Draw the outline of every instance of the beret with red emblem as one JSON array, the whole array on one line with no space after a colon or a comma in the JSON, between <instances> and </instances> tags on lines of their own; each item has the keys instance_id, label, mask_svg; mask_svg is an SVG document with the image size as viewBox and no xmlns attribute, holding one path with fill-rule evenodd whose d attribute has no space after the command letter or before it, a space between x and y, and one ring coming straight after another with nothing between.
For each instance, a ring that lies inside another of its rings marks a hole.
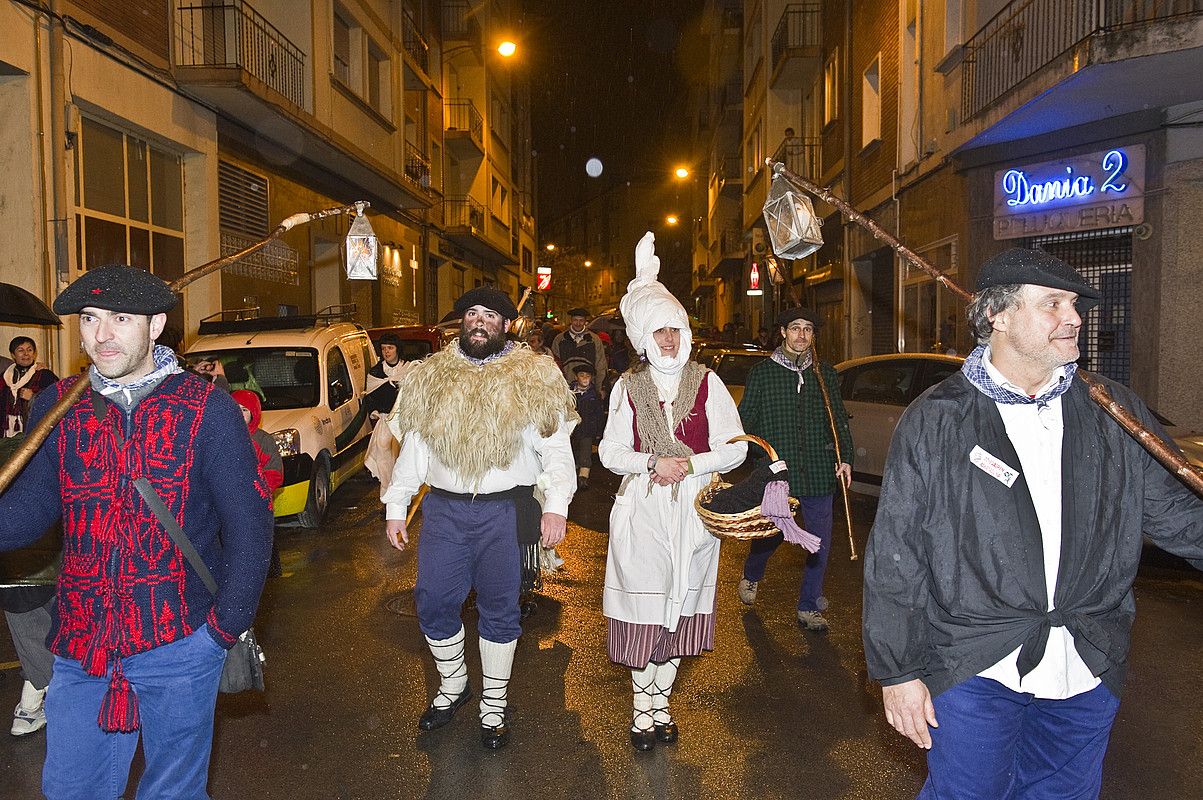
<instances>
[{"instance_id":1,"label":"beret with red emblem","mask_svg":"<svg viewBox=\"0 0 1203 800\"><path fill-rule=\"evenodd\" d=\"M151 315L168 312L176 306L177 300L176 295L162 279L141 268L117 264L110 264L91 269L61 292L53 304L53 310L60 315L75 314L88 307L118 312L145 315Z\"/></svg>"}]
</instances>

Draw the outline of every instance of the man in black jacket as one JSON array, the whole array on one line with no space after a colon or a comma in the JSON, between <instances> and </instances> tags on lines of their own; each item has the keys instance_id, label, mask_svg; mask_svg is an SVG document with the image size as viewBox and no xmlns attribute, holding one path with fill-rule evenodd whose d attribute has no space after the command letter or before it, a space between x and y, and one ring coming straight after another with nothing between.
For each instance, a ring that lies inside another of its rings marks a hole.
<instances>
[{"instance_id":1,"label":"man in black jacket","mask_svg":"<svg viewBox=\"0 0 1203 800\"><path fill-rule=\"evenodd\" d=\"M1134 606L1132 590L1144 534L1166 549L1203 565L1203 503L1090 400L1084 382L1075 380L1081 319L1102 297L1065 263L1040 251L1012 249L983 264L968 317L979 343L958 373L929 390L905 411L890 447L878 510L865 557L864 639L869 675L881 683L888 722L928 752L929 775L919 798L1097 798L1104 754L1124 678ZM1150 410L1127 387L1098 379L1151 430L1162 433Z\"/></svg>"}]
</instances>

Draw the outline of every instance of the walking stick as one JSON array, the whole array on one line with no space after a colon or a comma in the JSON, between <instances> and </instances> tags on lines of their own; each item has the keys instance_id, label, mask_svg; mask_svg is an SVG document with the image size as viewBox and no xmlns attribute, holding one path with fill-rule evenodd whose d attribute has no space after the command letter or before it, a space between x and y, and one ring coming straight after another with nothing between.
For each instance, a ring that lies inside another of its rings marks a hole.
<instances>
[{"instance_id":1,"label":"walking stick","mask_svg":"<svg viewBox=\"0 0 1203 800\"><path fill-rule=\"evenodd\" d=\"M1148 429L1127 409L1116 401L1103 384L1086 371L1079 369L1076 374L1087 385L1090 398L1110 416L1152 456L1198 495L1203 498L1203 471L1195 467L1170 444ZM793 173L780 163L767 158L766 162L775 175L779 175L797 187L819 198L839 210L850 220L866 228L873 237L889 246L904 259L933 277L937 282L967 302L972 301L973 295L940 270L912 251L874 222L831 191Z\"/></svg>"},{"instance_id":2,"label":"walking stick","mask_svg":"<svg viewBox=\"0 0 1203 800\"><path fill-rule=\"evenodd\" d=\"M811 350L812 362L829 425L835 451L837 467L841 464L847 463L843 457L834 411L825 377L824 377L816 351L812 343ZM853 533L853 529L847 483L843 477L837 475L837 481L840 487L845 515L848 539L850 547L850 560L854 561L858 559Z\"/></svg>"},{"instance_id":3,"label":"walking stick","mask_svg":"<svg viewBox=\"0 0 1203 800\"><path fill-rule=\"evenodd\" d=\"M22 470L51 433L54 427L74 404L79 401L90 388L91 384L86 375L82 375L71 388L48 410L0 469L0 495L6 490L11 482ZM365 201L358 201L353 204L311 212L294 214L285 219L264 239L236 253L221 257L188 271L167 286L178 293L194 281L227 267L265 247L289 230L298 225L342 214L361 214L369 204Z\"/></svg>"}]
</instances>

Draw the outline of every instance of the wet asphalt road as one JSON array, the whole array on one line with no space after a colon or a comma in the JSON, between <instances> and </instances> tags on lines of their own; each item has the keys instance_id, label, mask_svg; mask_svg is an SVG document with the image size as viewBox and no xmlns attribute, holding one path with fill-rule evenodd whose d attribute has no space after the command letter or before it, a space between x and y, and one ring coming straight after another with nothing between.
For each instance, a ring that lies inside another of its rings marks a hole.
<instances>
[{"instance_id":1,"label":"wet asphalt road","mask_svg":"<svg viewBox=\"0 0 1203 800\"><path fill-rule=\"evenodd\" d=\"M773 558L757 607L745 610L733 594L746 544L724 543L715 652L683 663L671 704L681 728L680 743L637 755L626 740L630 714L629 674L606 660L600 602L609 502L617 479L595 472L594 486L573 503L564 572L550 580L520 642L510 692L513 738L509 748L491 753L480 746L473 702L445 729L419 734L415 723L438 679L413 615L414 551L399 553L385 545L375 483L357 478L336 493L330 520L322 531L279 530L286 575L269 580L256 626L268 655L268 692L219 698L210 789L214 798L444 798L454 800L480 795L501 798L846 798L889 800L913 798L925 774L921 753L885 725L878 689L866 680L859 630L860 562L851 562L839 521L826 587L833 630L827 635L804 633L793 622L802 551L783 546ZM1112 800L1203 797L1203 680L1203 583L1197 574L1153 566L1142 570L1130 676L1106 764L1103 797ZM19 738L0 733L0 798L37 798L45 735ZM15 669L0 671L0 710L16 702L20 684ZM875 501L853 499L859 549L867 533ZM467 613L471 683L479 690L473 612ZM6 630L0 642L0 662L15 661Z\"/></svg>"}]
</instances>

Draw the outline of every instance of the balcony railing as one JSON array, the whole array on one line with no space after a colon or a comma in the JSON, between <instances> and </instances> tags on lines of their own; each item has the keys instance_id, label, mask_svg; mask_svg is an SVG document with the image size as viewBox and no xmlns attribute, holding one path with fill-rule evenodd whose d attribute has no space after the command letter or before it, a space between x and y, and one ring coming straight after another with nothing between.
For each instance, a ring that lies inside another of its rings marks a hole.
<instances>
[{"instance_id":1,"label":"balcony railing","mask_svg":"<svg viewBox=\"0 0 1203 800\"><path fill-rule=\"evenodd\" d=\"M775 161L782 162L792 172L801 177L812 179L817 179L821 172L821 140L817 138L805 138L793 137L782 140L773 157Z\"/></svg>"},{"instance_id":2,"label":"balcony railing","mask_svg":"<svg viewBox=\"0 0 1203 800\"><path fill-rule=\"evenodd\" d=\"M787 5L773 35L771 44L772 62L775 68L790 50L806 48L819 48L821 44L821 26L822 8L820 3L796 3Z\"/></svg>"},{"instance_id":3,"label":"balcony railing","mask_svg":"<svg viewBox=\"0 0 1203 800\"><path fill-rule=\"evenodd\" d=\"M442 34L444 42L449 41L465 41L479 42L481 32L479 23L474 15L471 2L467 0L445 0L442 4Z\"/></svg>"},{"instance_id":4,"label":"balcony railing","mask_svg":"<svg viewBox=\"0 0 1203 800\"><path fill-rule=\"evenodd\" d=\"M405 149L405 157L404 174L405 178L422 189L429 191L432 187L430 162L427 156L411 143L407 142Z\"/></svg>"},{"instance_id":5,"label":"balcony railing","mask_svg":"<svg viewBox=\"0 0 1203 800\"><path fill-rule=\"evenodd\" d=\"M418 29L417 23L410 11L406 8L403 18L403 46L421 69L429 75L429 45Z\"/></svg>"},{"instance_id":6,"label":"balcony railing","mask_svg":"<svg viewBox=\"0 0 1203 800\"><path fill-rule=\"evenodd\" d=\"M444 223L447 228L471 228L483 235L484 231L486 210L482 203L469 196L452 196L445 199L444 204Z\"/></svg>"},{"instance_id":7,"label":"balcony railing","mask_svg":"<svg viewBox=\"0 0 1203 800\"><path fill-rule=\"evenodd\" d=\"M176 62L179 67L236 67L242 69L298 106L304 106L305 54L275 27L243 0L221 0L215 3L177 8L176 45Z\"/></svg>"},{"instance_id":8,"label":"balcony railing","mask_svg":"<svg viewBox=\"0 0 1203 800\"><path fill-rule=\"evenodd\" d=\"M987 23L965 44L964 51L962 90L962 119L967 120L981 112L1006 93L1094 34L1148 22L1203 13L1203 0L1014 0Z\"/></svg>"},{"instance_id":9,"label":"balcony railing","mask_svg":"<svg viewBox=\"0 0 1203 800\"><path fill-rule=\"evenodd\" d=\"M462 100L452 99L445 102L445 123L447 131L466 131L483 151L483 118L471 100Z\"/></svg>"}]
</instances>

